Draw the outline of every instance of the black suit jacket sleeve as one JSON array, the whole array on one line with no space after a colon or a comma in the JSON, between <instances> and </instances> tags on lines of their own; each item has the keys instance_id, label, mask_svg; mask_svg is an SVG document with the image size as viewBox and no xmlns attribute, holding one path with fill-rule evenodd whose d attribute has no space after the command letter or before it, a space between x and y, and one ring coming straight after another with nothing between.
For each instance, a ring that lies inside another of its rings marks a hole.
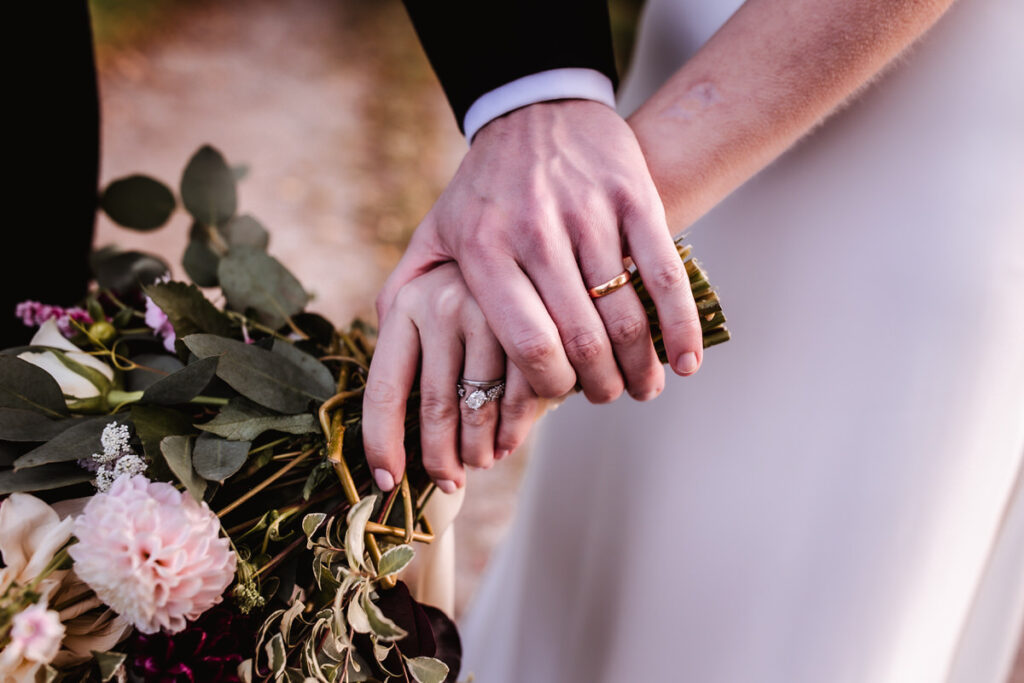
<instances>
[{"instance_id":1,"label":"black suit jacket sleeve","mask_svg":"<svg viewBox=\"0 0 1024 683\"><path fill-rule=\"evenodd\" d=\"M461 130L466 111L477 98L489 91L523 76L555 68L581 67L599 70L618 84L611 41L610 23L607 0L403 0L422 44L448 98Z\"/></svg>"}]
</instances>

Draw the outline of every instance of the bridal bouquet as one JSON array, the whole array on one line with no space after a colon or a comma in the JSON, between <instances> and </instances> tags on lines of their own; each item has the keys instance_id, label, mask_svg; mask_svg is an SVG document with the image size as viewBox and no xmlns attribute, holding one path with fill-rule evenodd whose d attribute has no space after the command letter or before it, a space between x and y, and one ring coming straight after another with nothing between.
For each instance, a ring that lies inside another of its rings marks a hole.
<instances>
[{"instance_id":1,"label":"bridal bouquet","mask_svg":"<svg viewBox=\"0 0 1024 683\"><path fill-rule=\"evenodd\" d=\"M373 349L373 331L359 320L342 330L306 308L309 297L299 281L267 252L268 234L255 218L237 212L236 185L239 175L214 148L202 147L183 172L178 197L160 181L137 175L115 181L102 193L101 208L122 227L146 231L159 228L182 206L194 222L182 264L192 283L169 281L165 262L149 254L103 249L92 256L96 285L81 306L67 309L27 300L16 313L37 331L29 345L0 352L0 495L6 496L0 507L0 683L30 681L380 681L454 682L460 669L458 630L444 612L415 600L398 577L414 559L413 542L430 542L437 532L424 512L435 489L419 463L417 420L407 421L407 475L391 493L381 494L366 467L360 436L360 399ZM718 300L698 265L686 261L705 326L705 346L729 339ZM656 315L649 305L652 330L661 351ZM212 301L199 287L220 289ZM638 278L633 283L649 303Z\"/></svg>"}]
</instances>

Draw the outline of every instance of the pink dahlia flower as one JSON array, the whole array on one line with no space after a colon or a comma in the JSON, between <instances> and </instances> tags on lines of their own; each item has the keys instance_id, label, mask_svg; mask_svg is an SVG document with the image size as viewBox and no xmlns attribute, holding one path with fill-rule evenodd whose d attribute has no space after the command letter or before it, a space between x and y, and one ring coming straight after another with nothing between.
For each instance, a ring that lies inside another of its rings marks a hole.
<instances>
[{"instance_id":1,"label":"pink dahlia flower","mask_svg":"<svg viewBox=\"0 0 1024 683\"><path fill-rule=\"evenodd\" d=\"M83 514L76 519L74 530L79 542L69 548L76 573L102 601L144 633L151 634L161 629L169 633L178 632L212 606L220 602L223 592L235 577L236 557L225 538L219 536L220 522L204 502L200 503L165 482L151 482L142 475L120 477L106 493L97 493L87 504Z\"/></svg>"}]
</instances>

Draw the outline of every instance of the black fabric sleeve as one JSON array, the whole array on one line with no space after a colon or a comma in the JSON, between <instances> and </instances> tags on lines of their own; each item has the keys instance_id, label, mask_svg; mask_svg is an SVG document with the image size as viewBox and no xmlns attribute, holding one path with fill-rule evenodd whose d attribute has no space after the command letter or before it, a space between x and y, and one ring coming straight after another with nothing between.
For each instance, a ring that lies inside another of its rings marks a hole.
<instances>
[{"instance_id":1,"label":"black fabric sleeve","mask_svg":"<svg viewBox=\"0 0 1024 683\"><path fill-rule=\"evenodd\" d=\"M609 12L606 0L526 0L503 2L492 0L403 0L428 58L444 89L461 130L466 111L478 97L489 91L523 76L550 69L576 67L590 68L605 73L617 86L617 76L611 39Z\"/></svg>"}]
</instances>

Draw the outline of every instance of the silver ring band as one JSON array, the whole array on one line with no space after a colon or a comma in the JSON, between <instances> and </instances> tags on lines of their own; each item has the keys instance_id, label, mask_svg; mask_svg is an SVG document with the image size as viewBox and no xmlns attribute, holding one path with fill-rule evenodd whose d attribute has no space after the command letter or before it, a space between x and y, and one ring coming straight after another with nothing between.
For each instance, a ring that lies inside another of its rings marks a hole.
<instances>
[{"instance_id":1,"label":"silver ring band","mask_svg":"<svg viewBox=\"0 0 1024 683\"><path fill-rule=\"evenodd\" d=\"M504 395L505 387L505 379L501 379L486 381L478 381L461 378L456 386L459 399L464 399L467 406L474 410L478 410L488 403L499 400Z\"/></svg>"}]
</instances>

